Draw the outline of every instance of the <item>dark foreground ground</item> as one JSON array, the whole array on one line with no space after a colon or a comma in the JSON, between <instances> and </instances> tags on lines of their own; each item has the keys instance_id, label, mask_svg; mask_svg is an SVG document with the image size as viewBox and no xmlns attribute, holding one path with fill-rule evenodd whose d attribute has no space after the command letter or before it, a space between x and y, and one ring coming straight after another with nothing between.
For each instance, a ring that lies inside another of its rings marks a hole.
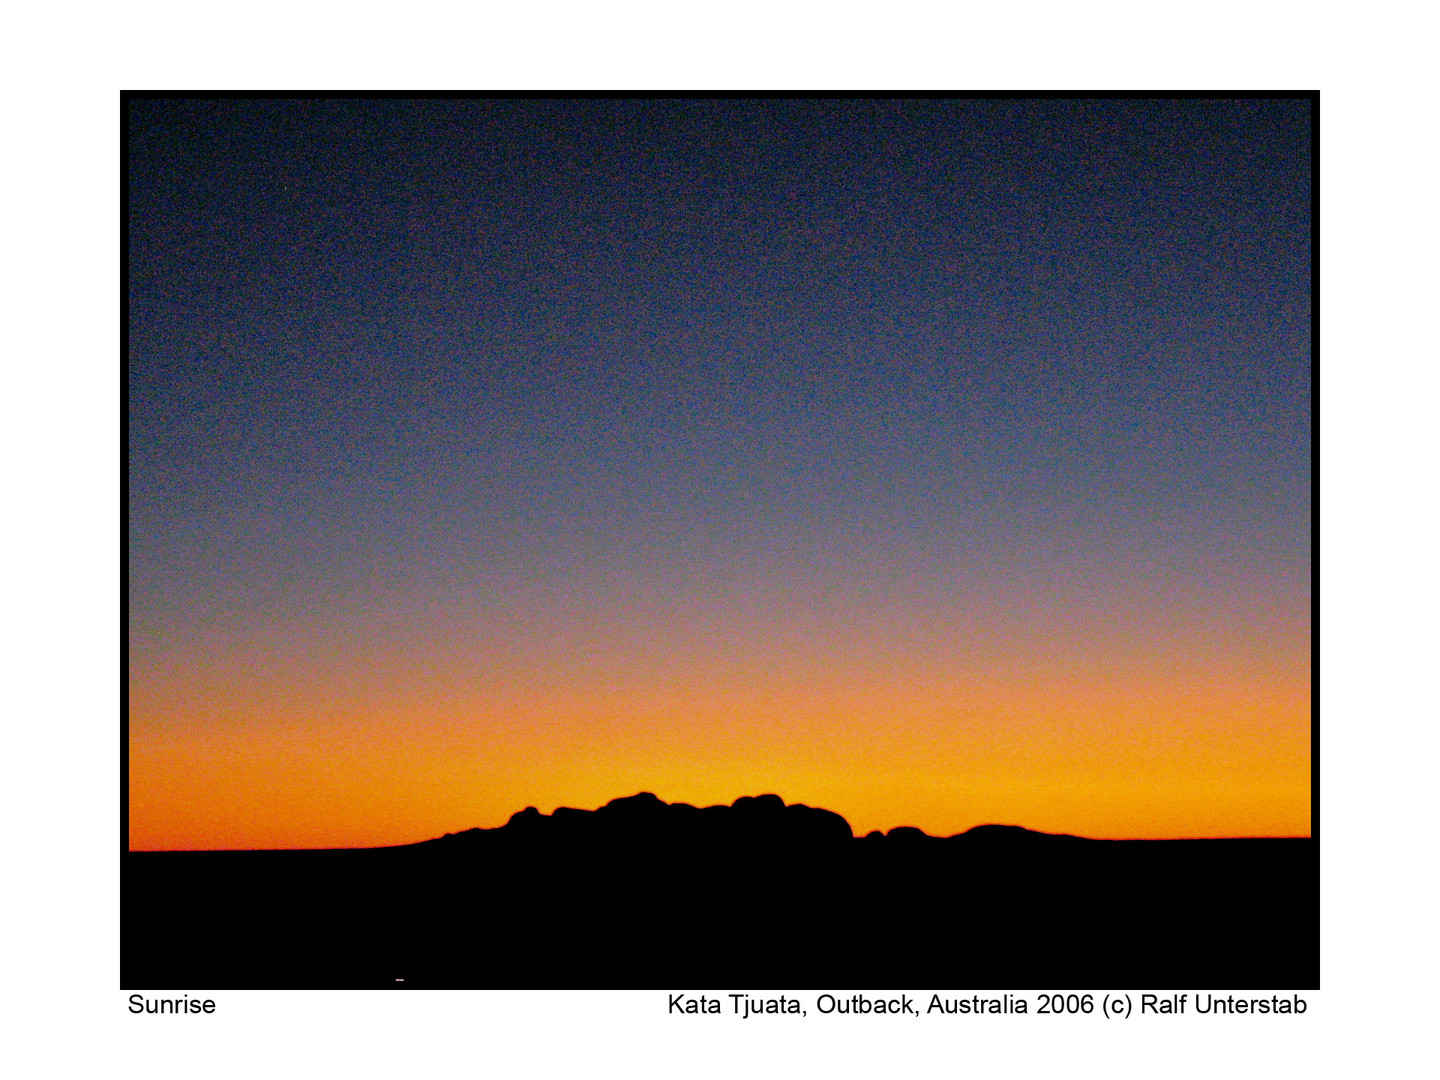
<instances>
[{"instance_id":1,"label":"dark foreground ground","mask_svg":"<svg viewBox=\"0 0 1440 1080\"><path fill-rule=\"evenodd\" d=\"M990 826L943 840L905 829L857 840L839 816L766 796L704 810L635 795L594 812L518 813L509 825L397 848L323 851L127 853L123 862L121 982L124 989L549 988L795 987L1057 989L1129 986L1198 989L1311 989L1319 987L1319 844L1309 839L1097 841Z\"/></svg>"}]
</instances>

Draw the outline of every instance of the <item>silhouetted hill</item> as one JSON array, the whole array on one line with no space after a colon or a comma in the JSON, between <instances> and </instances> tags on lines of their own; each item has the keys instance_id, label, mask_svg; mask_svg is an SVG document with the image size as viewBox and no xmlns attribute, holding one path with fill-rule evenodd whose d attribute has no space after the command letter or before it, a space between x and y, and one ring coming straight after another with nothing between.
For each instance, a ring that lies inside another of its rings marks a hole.
<instances>
[{"instance_id":1,"label":"silhouetted hill","mask_svg":"<svg viewBox=\"0 0 1440 1080\"><path fill-rule=\"evenodd\" d=\"M128 853L122 878L122 982L125 987L722 987L771 988L789 986L1088 988L1118 985L1205 988L1318 987L1318 847L1310 840L1099 841L990 824L944 839L904 826L856 840L843 816L767 795L701 808L640 793L589 811L561 807L548 816L529 806L496 829L475 829L395 848L322 851Z\"/></svg>"},{"instance_id":2,"label":"silhouetted hill","mask_svg":"<svg viewBox=\"0 0 1440 1080\"><path fill-rule=\"evenodd\" d=\"M518 844L572 848L594 845L618 848L674 845L684 849L706 849L745 846L802 850L830 846L854 839L849 825L841 815L801 804L787 805L775 794L739 798L732 806L719 805L700 808L685 803L667 804L651 793L646 792L613 800L594 812L562 807L547 817L531 806L513 815L505 826L492 830L474 829L424 843L481 850Z\"/></svg>"},{"instance_id":3,"label":"silhouetted hill","mask_svg":"<svg viewBox=\"0 0 1440 1080\"><path fill-rule=\"evenodd\" d=\"M1068 834L1056 834L1040 832L1013 825L986 824L978 826L949 838L969 845L981 845L1055 843L1077 842L1084 838Z\"/></svg>"}]
</instances>

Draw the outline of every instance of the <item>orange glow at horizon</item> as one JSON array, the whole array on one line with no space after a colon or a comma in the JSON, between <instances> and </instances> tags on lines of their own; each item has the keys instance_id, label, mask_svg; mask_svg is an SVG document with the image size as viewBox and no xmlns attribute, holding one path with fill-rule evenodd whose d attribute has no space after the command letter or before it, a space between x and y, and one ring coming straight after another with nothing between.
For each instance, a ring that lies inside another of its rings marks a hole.
<instances>
[{"instance_id":1,"label":"orange glow at horizon","mask_svg":"<svg viewBox=\"0 0 1440 1080\"><path fill-rule=\"evenodd\" d=\"M1310 835L1310 706L1308 684L1260 675L1234 683L1212 677L1103 679L1051 676L809 685L695 679L658 687L618 681L529 693L439 691L372 700L362 713L351 698L281 686L272 697L251 685L204 691L205 724L153 724L146 715L184 713L184 705L132 686L129 789L131 849L342 847L408 843L476 826L497 827L525 805L591 807L646 789L667 801L709 805L768 791L843 814L857 834L909 824L943 836L993 821L1105 839Z\"/></svg>"},{"instance_id":2,"label":"orange glow at horizon","mask_svg":"<svg viewBox=\"0 0 1440 1080\"><path fill-rule=\"evenodd\" d=\"M581 582L568 601L551 584L520 583L509 593L338 597L325 614L234 610L225 624L199 624L131 646L129 777L130 847L137 849L337 847L410 843L476 826L497 827L523 806L591 808L646 789L667 801L710 805L764 792L842 813L858 835L908 824L945 836L991 821L1102 838L1309 835L1312 826L1309 614L1260 581L1198 591L1155 573L1143 588L1074 584L1057 600L1054 585L1013 579L948 601L931 586L885 592L873 582L731 586L671 574L645 581Z\"/></svg>"}]
</instances>

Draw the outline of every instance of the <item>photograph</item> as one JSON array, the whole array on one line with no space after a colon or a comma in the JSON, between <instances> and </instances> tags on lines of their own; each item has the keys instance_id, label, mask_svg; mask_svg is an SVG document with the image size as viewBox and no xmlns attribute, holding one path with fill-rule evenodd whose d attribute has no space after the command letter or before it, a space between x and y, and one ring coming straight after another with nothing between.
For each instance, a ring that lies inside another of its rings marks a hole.
<instances>
[{"instance_id":1,"label":"photograph","mask_svg":"<svg viewBox=\"0 0 1440 1080\"><path fill-rule=\"evenodd\" d=\"M127 532L118 988L144 1012L199 1012L216 991L660 991L662 1012L694 1014L1035 1011L1041 987L1061 1012L1096 988L1148 987L1153 1011L1304 1012L1303 992L1321 990L1320 746L1312 696L1312 362L1318 93L983 92L961 94L129 92L121 104Z\"/></svg>"}]
</instances>

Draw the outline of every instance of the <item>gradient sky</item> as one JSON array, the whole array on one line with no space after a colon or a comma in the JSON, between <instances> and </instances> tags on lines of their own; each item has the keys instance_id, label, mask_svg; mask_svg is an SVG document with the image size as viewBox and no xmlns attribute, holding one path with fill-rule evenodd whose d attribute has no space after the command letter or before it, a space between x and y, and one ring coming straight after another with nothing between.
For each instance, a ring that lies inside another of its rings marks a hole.
<instances>
[{"instance_id":1,"label":"gradient sky","mask_svg":"<svg viewBox=\"0 0 1440 1080\"><path fill-rule=\"evenodd\" d=\"M1311 101L131 101L129 123L129 804L131 848L373 846L502 823L524 805L593 807L640 790L703 805L769 791L843 813L858 833L909 824L943 836L990 821L1104 837L1310 834Z\"/></svg>"}]
</instances>

